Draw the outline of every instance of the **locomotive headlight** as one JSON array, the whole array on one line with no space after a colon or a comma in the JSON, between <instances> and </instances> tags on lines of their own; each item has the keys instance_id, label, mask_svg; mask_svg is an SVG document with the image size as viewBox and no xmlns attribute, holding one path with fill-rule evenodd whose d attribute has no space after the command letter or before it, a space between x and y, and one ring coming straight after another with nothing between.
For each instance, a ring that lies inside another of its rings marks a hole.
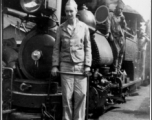
<instances>
[{"instance_id":1,"label":"locomotive headlight","mask_svg":"<svg viewBox=\"0 0 152 120\"><path fill-rule=\"evenodd\" d=\"M55 0L20 0L20 4L22 8L25 12L31 14L40 13L44 12L42 13L49 14L51 12L53 12L57 10L57 2L59 1ZM62 0L58 0L60 1Z\"/></svg>"},{"instance_id":2,"label":"locomotive headlight","mask_svg":"<svg viewBox=\"0 0 152 120\"><path fill-rule=\"evenodd\" d=\"M28 13L34 13L41 9L44 3L44 0L20 0L20 3L23 10Z\"/></svg>"}]
</instances>

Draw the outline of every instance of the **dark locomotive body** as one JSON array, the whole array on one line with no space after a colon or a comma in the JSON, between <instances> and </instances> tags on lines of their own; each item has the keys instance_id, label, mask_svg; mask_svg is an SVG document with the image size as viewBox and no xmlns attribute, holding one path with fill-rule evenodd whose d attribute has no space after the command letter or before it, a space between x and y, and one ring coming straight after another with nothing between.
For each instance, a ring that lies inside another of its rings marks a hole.
<instances>
[{"instance_id":1,"label":"dark locomotive body","mask_svg":"<svg viewBox=\"0 0 152 120\"><path fill-rule=\"evenodd\" d=\"M52 77L50 73L51 67L52 56L52 52L53 46L55 42L55 37L56 31L58 24L55 18L51 19L47 16L43 17L36 14L37 17L26 18L22 13L22 17L28 20L36 23L36 26L33 28L31 30L22 41L21 45L19 47L17 54L15 52L7 56L8 57L13 58L16 54L19 58L14 58L15 62L14 61L3 69L3 118L11 120L41 120L39 119L45 120L49 119L56 120L61 119L62 113L62 95L60 81L60 75L56 77ZM128 54L137 57L137 44L132 44L133 42L126 40L126 52L123 66L120 74L113 72L111 68L113 61L113 52L109 42L104 36L104 31L96 30L96 22L93 14L89 11L85 9L80 9L78 18L84 22L90 27L90 32L92 49L93 63L92 61L91 74L89 84L89 113L97 116L102 114L107 109L112 105L119 103L125 103L125 97L128 93L130 85L135 84L136 81L129 82L129 79L138 79L135 73L138 72L134 68L136 64L132 59L127 61L126 59ZM20 15L13 11L13 12L8 9L6 13L11 15L18 16ZM128 51L132 48L135 51L133 52ZM52 10L52 14L50 16L54 14L54 10ZM22 11L20 7L17 9ZM91 20L88 16L92 16ZM4 45L4 50L7 49ZM4 5L9 3L6 2ZM63 1L63 6L65 3ZM45 13L48 14L46 10ZM82 4L80 1L80 5ZM10 50L13 51L14 49Z\"/></svg>"}]
</instances>

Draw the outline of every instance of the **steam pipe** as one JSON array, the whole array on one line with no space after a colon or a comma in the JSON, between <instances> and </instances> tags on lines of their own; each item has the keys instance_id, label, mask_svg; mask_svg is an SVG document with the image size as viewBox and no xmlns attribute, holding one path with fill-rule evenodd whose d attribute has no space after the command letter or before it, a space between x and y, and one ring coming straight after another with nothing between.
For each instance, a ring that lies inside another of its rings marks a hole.
<instances>
[{"instance_id":1,"label":"steam pipe","mask_svg":"<svg viewBox=\"0 0 152 120\"><path fill-rule=\"evenodd\" d=\"M25 19L28 15L30 18L35 18L35 16L31 15L29 15L26 13L18 11L17 10L5 7L3 12L6 14L8 14L21 19Z\"/></svg>"}]
</instances>

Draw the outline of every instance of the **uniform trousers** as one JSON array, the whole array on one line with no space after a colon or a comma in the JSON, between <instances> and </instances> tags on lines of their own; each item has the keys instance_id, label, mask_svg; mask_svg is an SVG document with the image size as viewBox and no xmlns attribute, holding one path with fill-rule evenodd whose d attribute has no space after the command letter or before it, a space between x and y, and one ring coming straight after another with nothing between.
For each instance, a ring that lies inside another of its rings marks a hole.
<instances>
[{"instance_id":1,"label":"uniform trousers","mask_svg":"<svg viewBox=\"0 0 152 120\"><path fill-rule=\"evenodd\" d=\"M113 64L114 68L114 69L119 71L121 68L124 54L125 50L125 41L124 37L117 37L119 36L113 38L115 39L113 40L111 45L113 50L114 60Z\"/></svg>"},{"instance_id":2,"label":"uniform trousers","mask_svg":"<svg viewBox=\"0 0 152 120\"><path fill-rule=\"evenodd\" d=\"M86 101L87 83L87 78L83 76L69 75L61 74L61 79L62 95L63 111L63 115L62 120L85 120L85 113ZM61 62L60 66L60 70L63 72L70 72L83 73L84 69L84 65L81 63L75 64L71 63Z\"/></svg>"}]
</instances>

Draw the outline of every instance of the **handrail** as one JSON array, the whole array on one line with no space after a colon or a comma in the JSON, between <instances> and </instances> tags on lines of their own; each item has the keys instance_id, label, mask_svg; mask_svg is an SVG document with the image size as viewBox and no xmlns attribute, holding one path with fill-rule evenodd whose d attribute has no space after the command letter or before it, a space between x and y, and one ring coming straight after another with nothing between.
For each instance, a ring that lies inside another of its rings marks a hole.
<instances>
[{"instance_id":1,"label":"handrail","mask_svg":"<svg viewBox=\"0 0 152 120\"><path fill-rule=\"evenodd\" d=\"M10 109L6 110L2 110L2 114L8 114L16 111L16 109Z\"/></svg>"},{"instance_id":2,"label":"handrail","mask_svg":"<svg viewBox=\"0 0 152 120\"><path fill-rule=\"evenodd\" d=\"M134 38L134 37L136 37L127 31L125 30L123 31L129 35Z\"/></svg>"},{"instance_id":3,"label":"handrail","mask_svg":"<svg viewBox=\"0 0 152 120\"><path fill-rule=\"evenodd\" d=\"M13 80L14 71L13 68L9 67L2 67L2 70L8 69L6 70L11 70L11 85L10 89L11 95L11 101L12 99L12 92ZM10 104L10 110L11 108L11 102Z\"/></svg>"},{"instance_id":4,"label":"handrail","mask_svg":"<svg viewBox=\"0 0 152 120\"><path fill-rule=\"evenodd\" d=\"M70 75L75 75L84 76L84 74L82 73L70 72L64 72L60 71L57 73Z\"/></svg>"}]
</instances>

